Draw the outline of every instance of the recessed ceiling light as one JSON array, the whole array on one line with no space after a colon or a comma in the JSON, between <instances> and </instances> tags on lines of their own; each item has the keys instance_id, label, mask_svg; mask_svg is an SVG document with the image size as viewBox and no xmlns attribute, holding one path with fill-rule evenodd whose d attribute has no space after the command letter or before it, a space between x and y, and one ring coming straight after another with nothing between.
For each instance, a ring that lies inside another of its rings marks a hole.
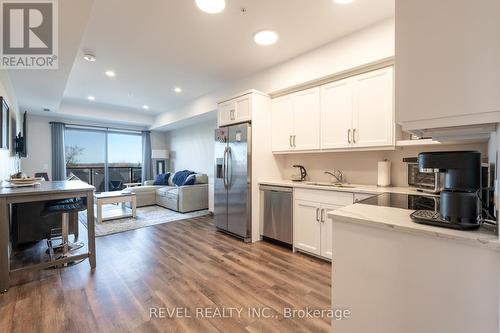
<instances>
[{"instance_id":1,"label":"recessed ceiling light","mask_svg":"<svg viewBox=\"0 0 500 333\"><path fill-rule=\"evenodd\" d=\"M181 93L182 91L183 90L179 87L175 87L174 90L176 93Z\"/></svg>"},{"instance_id":2,"label":"recessed ceiling light","mask_svg":"<svg viewBox=\"0 0 500 333\"><path fill-rule=\"evenodd\" d=\"M87 97L88 100L93 101L95 100L95 97L90 95Z\"/></svg>"},{"instance_id":3,"label":"recessed ceiling light","mask_svg":"<svg viewBox=\"0 0 500 333\"><path fill-rule=\"evenodd\" d=\"M85 60L91 62L95 62L96 60L96 58L94 54L90 53L85 53L83 57Z\"/></svg>"},{"instance_id":4,"label":"recessed ceiling light","mask_svg":"<svg viewBox=\"0 0 500 333\"><path fill-rule=\"evenodd\" d=\"M104 73L109 77L113 77L117 74L116 73L110 70L108 70Z\"/></svg>"},{"instance_id":5,"label":"recessed ceiling light","mask_svg":"<svg viewBox=\"0 0 500 333\"><path fill-rule=\"evenodd\" d=\"M149 108L149 106L147 105L143 105L142 108L146 110L150 109Z\"/></svg>"},{"instance_id":6,"label":"recessed ceiling light","mask_svg":"<svg viewBox=\"0 0 500 333\"><path fill-rule=\"evenodd\" d=\"M257 32L254 36L254 40L257 44L262 45L271 45L277 42L278 38L278 34L276 32L269 30L264 30Z\"/></svg>"},{"instance_id":7,"label":"recessed ceiling light","mask_svg":"<svg viewBox=\"0 0 500 333\"><path fill-rule=\"evenodd\" d=\"M355 1L353 0L332 0L337 4L349 4Z\"/></svg>"},{"instance_id":8,"label":"recessed ceiling light","mask_svg":"<svg viewBox=\"0 0 500 333\"><path fill-rule=\"evenodd\" d=\"M225 6L226 5L225 0L196 0L196 4L198 8L207 13L212 14L218 13L224 10Z\"/></svg>"}]
</instances>

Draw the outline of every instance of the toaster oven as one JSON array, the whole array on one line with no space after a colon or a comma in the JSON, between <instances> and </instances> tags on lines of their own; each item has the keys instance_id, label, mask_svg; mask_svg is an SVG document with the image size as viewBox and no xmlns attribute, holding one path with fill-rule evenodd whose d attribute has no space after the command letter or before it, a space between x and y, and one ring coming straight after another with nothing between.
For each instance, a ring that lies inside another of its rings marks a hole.
<instances>
[{"instance_id":1,"label":"toaster oven","mask_svg":"<svg viewBox=\"0 0 500 333\"><path fill-rule=\"evenodd\" d=\"M443 189L444 179L444 174L439 172L435 173L425 173L420 171L418 163L418 159L416 157L412 158L404 158L403 161L407 163L407 181L409 186L414 188L418 191L429 193L433 193L437 194Z\"/></svg>"}]
</instances>

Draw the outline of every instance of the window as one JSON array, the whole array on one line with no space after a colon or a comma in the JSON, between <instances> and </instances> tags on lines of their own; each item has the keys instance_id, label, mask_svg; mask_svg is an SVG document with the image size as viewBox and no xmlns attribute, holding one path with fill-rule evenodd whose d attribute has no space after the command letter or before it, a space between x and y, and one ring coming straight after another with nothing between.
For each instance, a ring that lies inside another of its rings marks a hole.
<instances>
[{"instance_id":1,"label":"window","mask_svg":"<svg viewBox=\"0 0 500 333\"><path fill-rule=\"evenodd\" d=\"M134 183L141 182L142 138L140 134L134 132L130 133L126 132L116 132L108 130L97 130L68 127L65 133L65 143L66 165L68 175L72 173L84 181L95 186L97 192L122 190L126 183Z\"/></svg>"}]
</instances>

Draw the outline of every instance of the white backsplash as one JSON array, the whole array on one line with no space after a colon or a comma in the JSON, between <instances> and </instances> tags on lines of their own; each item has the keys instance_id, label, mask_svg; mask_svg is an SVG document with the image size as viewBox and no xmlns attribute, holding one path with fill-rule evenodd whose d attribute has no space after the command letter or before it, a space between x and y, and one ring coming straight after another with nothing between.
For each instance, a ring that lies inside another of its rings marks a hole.
<instances>
[{"instance_id":1,"label":"white backsplash","mask_svg":"<svg viewBox=\"0 0 500 333\"><path fill-rule=\"evenodd\" d=\"M487 158L488 148L487 143L477 143L475 144L447 145L408 147L403 147L390 151L366 151L352 152L318 153L275 155L281 166L281 174L283 179L291 179L291 175L297 171L291 165L298 164L303 165L307 171L309 180L326 181L330 181L330 176L325 174L324 171L330 171L335 168L342 171L347 182L351 183L367 185L377 185L377 162L386 159L391 161L391 180L393 186L407 186L407 180L406 164L401 160L405 157L416 157L420 152L429 151L472 150L480 151L483 159Z\"/></svg>"}]
</instances>

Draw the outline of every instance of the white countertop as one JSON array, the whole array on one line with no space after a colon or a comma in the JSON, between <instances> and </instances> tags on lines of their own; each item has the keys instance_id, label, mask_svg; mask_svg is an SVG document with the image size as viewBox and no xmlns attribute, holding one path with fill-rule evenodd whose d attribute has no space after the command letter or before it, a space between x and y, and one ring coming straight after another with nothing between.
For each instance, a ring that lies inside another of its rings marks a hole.
<instances>
[{"instance_id":1,"label":"white countertop","mask_svg":"<svg viewBox=\"0 0 500 333\"><path fill-rule=\"evenodd\" d=\"M421 195L426 195L426 193L416 191L414 188L406 187L381 187L370 185L345 184L353 187L346 187L346 188L330 186L315 185L307 184L307 181L303 182L297 182L289 180L266 180L264 181L259 181L260 186L261 185L282 186L286 187L301 188L321 190L334 191L357 193L371 193L375 194L388 193L416 194Z\"/></svg>"},{"instance_id":2,"label":"white countertop","mask_svg":"<svg viewBox=\"0 0 500 333\"><path fill-rule=\"evenodd\" d=\"M373 227L384 228L425 235L467 242L471 244L487 247L496 250L500 251L500 241L498 236L488 230L466 231L430 226L416 223L411 220L410 215L413 211L404 209L389 207L369 205L356 203L327 213L338 221L362 224ZM380 187L369 185L347 184L352 187L345 188L329 186L313 185L302 182L296 182L289 180L267 180L258 182L261 185L280 186L296 188L300 188L320 190L370 194L393 193L429 195L409 187Z\"/></svg>"},{"instance_id":3,"label":"white countertop","mask_svg":"<svg viewBox=\"0 0 500 333\"><path fill-rule=\"evenodd\" d=\"M333 220L339 222L363 224L370 227L385 228L388 230L395 230L441 238L465 242L474 245L486 247L495 250L500 251L500 242L498 236L489 230L465 231L424 225L416 223L411 220L410 215L413 211L404 209L363 204L358 203L341 208L337 210L328 212L329 216L333 217Z\"/></svg>"}]
</instances>

